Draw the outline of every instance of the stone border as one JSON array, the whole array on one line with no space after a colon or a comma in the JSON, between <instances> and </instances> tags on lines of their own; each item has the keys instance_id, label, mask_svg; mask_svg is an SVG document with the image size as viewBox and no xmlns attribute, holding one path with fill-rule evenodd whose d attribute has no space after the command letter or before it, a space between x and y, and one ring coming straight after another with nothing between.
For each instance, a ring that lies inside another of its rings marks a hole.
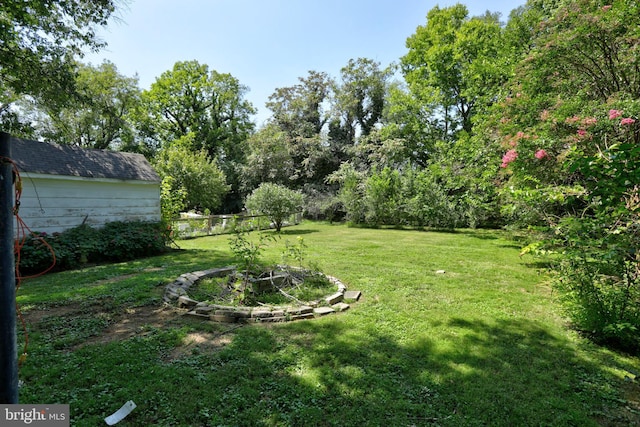
<instances>
[{"instance_id":1,"label":"stone border","mask_svg":"<svg viewBox=\"0 0 640 427\"><path fill-rule=\"evenodd\" d=\"M361 295L361 291L348 291L345 285L338 279L332 276L325 275L329 281L337 286L337 292L326 297L322 300L309 302L305 305L293 306L271 306L243 307L219 305L196 301L188 296L188 290L201 279L227 276L237 271L234 266L205 270L182 274L165 288L163 300L168 303L176 303L179 307L188 309L187 314L193 316L218 322L231 323L242 322L246 323L257 322L281 322L314 318L350 309L350 304L344 302L344 299L358 301Z\"/></svg>"}]
</instances>

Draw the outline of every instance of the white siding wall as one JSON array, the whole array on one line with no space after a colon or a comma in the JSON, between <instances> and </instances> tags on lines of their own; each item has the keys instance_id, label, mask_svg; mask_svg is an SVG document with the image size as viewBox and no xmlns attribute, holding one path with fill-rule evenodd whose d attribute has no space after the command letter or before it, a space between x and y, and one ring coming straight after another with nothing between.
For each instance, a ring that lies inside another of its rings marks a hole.
<instances>
[{"instance_id":1,"label":"white siding wall","mask_svg":"<svg viewBox=\"0 0 640 427\"><path fill-rule=\"evenodd\" d=\"M138 181L128 181L109 179L92 179L50 175L21 173L23 187L19 215L31 230L50 233L62 231L85 223L97 228L108 222L117 221L160 221L160 183Z\"/></svg>"}]
</instances>

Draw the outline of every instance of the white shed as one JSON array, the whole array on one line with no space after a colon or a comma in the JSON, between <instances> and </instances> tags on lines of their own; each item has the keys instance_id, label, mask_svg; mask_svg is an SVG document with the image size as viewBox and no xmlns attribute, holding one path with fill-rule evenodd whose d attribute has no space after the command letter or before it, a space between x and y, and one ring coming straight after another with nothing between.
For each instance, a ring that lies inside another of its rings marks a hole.
<instances>
[{"instance_id":1,"label":"white shed","mask_svg":"<svg viewBox=\"0 0 640 427\"><path fill-rule=\"evenodd\" d=\"M11 141L12 158L17 165L23 184L19 215L31 230L50 233L57 232L83 224L99 227L111 221L160 221L160 178L143 155L139 154L98 150L21 139L13 137Z\"/></svg>"}]
</instances>

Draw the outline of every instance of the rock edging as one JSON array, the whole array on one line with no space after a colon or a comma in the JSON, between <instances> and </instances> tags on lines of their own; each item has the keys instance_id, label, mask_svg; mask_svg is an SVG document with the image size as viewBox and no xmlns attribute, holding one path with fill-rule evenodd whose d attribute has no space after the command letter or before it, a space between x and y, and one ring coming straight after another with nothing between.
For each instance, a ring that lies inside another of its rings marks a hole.
<instances>
[{"instance_id":1,"label":"rock edging","mask_svg":"<svg viewBox=\"0 0 640 427\"><path fill-rule=\"evenodd\" d=\"M183 274L166 286L163 300L168 303L176 304L180 307L187 309L187 315L224 323L281 322L315 318L347 310L351 305L344 300L358 301L361 295L361 291L347 291L346 286L338 279L332 276L325 275L329 281L337 286L337 291L319 301L312 301L302 305L242 307L211 304L194 300L188 296L188 290L201 279L227 276L236 272L234 265L229 267L217 268L192 272Z\"/></svg>"}]
</instances>

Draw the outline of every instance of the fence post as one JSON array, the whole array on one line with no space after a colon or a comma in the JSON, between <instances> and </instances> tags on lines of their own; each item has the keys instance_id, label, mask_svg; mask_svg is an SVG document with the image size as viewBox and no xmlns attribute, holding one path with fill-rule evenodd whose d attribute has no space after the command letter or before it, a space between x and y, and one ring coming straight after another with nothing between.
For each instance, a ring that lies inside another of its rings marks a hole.
<instances>
[{"instance_id":1,"label":"fence post","mask_svg":"<svg viewBox=\"0 0 640 427\"><path fill-rule=\"evenodd\" d=\"M17 353L15 273L14 241L13 184L13 168L10 162L11 156L10 134L0 131L0 404L18 404L18 376Z\"/></svg>"}]
</instances>

